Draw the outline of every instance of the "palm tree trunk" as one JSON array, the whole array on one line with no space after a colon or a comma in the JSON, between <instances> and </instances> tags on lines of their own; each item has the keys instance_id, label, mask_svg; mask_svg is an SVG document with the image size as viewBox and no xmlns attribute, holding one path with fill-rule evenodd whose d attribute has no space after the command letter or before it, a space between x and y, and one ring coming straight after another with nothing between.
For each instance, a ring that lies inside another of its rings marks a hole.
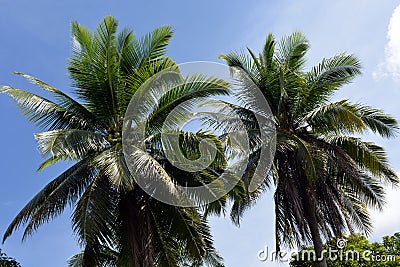
<instances>
[{"instance_id":1,"label":"palm tree trunk","mask_svg":"<svg viewBox=\"0 0 400 267\"><path fill-rule=\"evenodd\" d=\"M318 264L319 267L327 267L327 265L325 257L323 254L324 246L323 248L323 243L319 233L318 226L315 219L315 222L310 222L309 224L313 243L317 258ZM314 214L310 216L315 218L315 212L314 211L310 212Z\"/></svg>"},{"instance_id":2,"label":"palm tree trunk","mask_svg":"<svg viewBox=\"0 0 400 267\"><path fill-rule=\"evenodd\" d=\"M152 261L154 253L151 241L151 220L148 214L145 201L140 201L141 197L140 195L145 193L139 189L135 189L132 191L128 192L120 202L120 220L122 223L122 230L124 241L124 250L121 254L128 258L131 263L126 267L153 267Z\"/></svg>"},{"instance_id":3,"label":"palm tree trunk","mask_svg":"<svg viewBox=\"0 0 400 267\"><path fill-rule=\"evenodd\" d=\"M314 248L316 255L319 267L327 267L327 265L325 257L323 254L324 248L323 244L318 227L318 225L316 213L315 208L317 206L312 204L314 201L310 198L308 194L306 194L304 200L305 200L307 217Z\"/></svg>"}]
</instances>

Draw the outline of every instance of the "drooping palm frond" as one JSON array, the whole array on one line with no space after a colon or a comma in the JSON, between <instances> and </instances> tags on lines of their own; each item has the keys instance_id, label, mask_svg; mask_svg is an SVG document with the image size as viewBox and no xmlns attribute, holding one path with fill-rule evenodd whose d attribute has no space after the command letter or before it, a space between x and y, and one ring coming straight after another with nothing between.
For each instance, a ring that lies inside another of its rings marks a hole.
<instances>
[{"instance_id":1,"label":"drooping palm frond","mask_svg":"<svg viewBox=\"0 0 400 267\"><path fill-rule=\"evenodd\" d=\"M87 187L77 203L72 218L73 227L74 231L78 237L80 242L84 246L90 246L94 244L105 244L103 245L113 244L114 240L113 229L115 229L115 217L118 200L118 194L116 190L112 185L108 178L104 173L104 170L100 170Z\"/></svg>"},{"instance_id":2,"label":"drooping palm frond","mask_svg":"<svg viewBox=\"0 0 400 267\"><path fill-rule=\"evenodd\" d=\"M52 181L41 190L19 213L12 222L6 231L3 238L3 242L19 227L24 224L27 224L24 234L24 238L31 234L42 224L62 213L67 204L73 204L83 192L86 186L94 176L93 170L89 166L89 159L78 162Z\"/></svg>"},{"instance_id":3,"label":"drooping palm frond","mask_svg":"<svg viewBox=\"0 0 400 267\"><path fill-rule=\"evenodd\" d=\"M382 179L392 184L397 184L397 174L392 170L390 166L385 152L383 148L373 143L363 141L359 138L348 136L323 136L322 139L331 144L340 147L350 157L358 164L360 168L364 169L369 172L373 175Z\"/></svg>"},{"instance_id":4,"label":"drooping palm frond","mask_svg":"<svg viewBox=\"0 0 400 267\"><path fill-rule=\"evenodd\" d=\"M155 263L160 266L186 266L182 263L192 266L200 266L204 263L208 266L223 266L222 259L214 248L211 234L206 220L200 216L195 208L172 208L164 207L165 214L157 214L153 213L154 218L157 218L157 227L162 228L166 227L170 229L170 235L165 235L157 237L161 240L159 245L164 247L160 252L174 248L175 258L166 258L165 255L159 254L156 258L159 260ZM178 227L170 228L171 223ZM160 231L157 233L167 233L164 231Z\"/></svg>"},{"instance_id":5,"label":"drooping palm frond","mask_svg":"<svg viewBox=\"0 0 400 267\"><path fill-rule=\"evenodd\" d=\"M337 102L324 105L318 107L313 110L305 115L298 124L304 127L311 127L313 131L318 132L324 133L329 132L340 133L344 131L348 133L361 133L367 129L361 118L357 113L357 109L346 100L342 100Z\"/></svg>"},{"instance_id":6,"label":"drooping palm frond","mask_svg":"<svg viewBox=\"0 0 400 267\"><path fill-rule=\"evenodd\" d=\"M357 113L361 118L361 119L367 127L371 131L381 136L386 138L393 137L398 133L399 129L396 118L390 115L385 113L381 110L377 109L367 106L359 104L354 105L357 109Z\"/></svg>"},{"instance_id":7,"label":"drooping palm frond","mask_svg":"<svg viewBox=\"0 0 400 267\"><path fill-rule=\"evenodd\" d=\"M367 130L369 130L384 137L393 137L398 131L396 119L380 110L371 108L371 107L359 104L353 104L346 100L342 100L337 102L322 105L305 114L297 124L298 126L305 127L310 126L315 132L329 133L329 131L339 133L344 131L348 133L362 133Z\"/></svg>"}]
</instances>

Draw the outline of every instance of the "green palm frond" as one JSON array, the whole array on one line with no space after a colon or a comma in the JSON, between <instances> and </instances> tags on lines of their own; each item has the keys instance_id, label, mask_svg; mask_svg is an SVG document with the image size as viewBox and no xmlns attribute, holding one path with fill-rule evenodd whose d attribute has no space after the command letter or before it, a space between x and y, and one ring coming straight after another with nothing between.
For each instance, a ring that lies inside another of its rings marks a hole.
<instances>
[{"instance_id":1,"label":"green palm frond","mask_svg":"<svg viewBox=\"0 0 400 267\"><path fill-rule=\"evenodd\" d=\"M106 174L101 169L87 187L77 203L72 218L73 228L78 237L81 244L88 245L100 243L101 244L112 244L114 240L112 229L115 229L115 212L117 208L117 193Z\"/></svg>"},{"instance_id":2,"label":"green palm frond","mask_svg":"<svg viewBox=\"0 0 400 267\"><path fill-rule=\"evenodd\" d=\"M312 127L317 132L333 131L337 133L345 132L350 133L362 133L368 129L384 137L392 137L396 135L399 129L395 118L385 113L381 110L372 108L368 106L360 104L355 104L351 103L347 100L343 100L337 102L321 105L304 115L298 123L301 126L307 125Z\"/></svg>"},{"instance_id":3,"label":"green palm frond","mask_svg":"<svg viewBox=\"0 0 400 267\"><path fill-rule=\"evenodd\" d=\"M202 262L209 266L223 266L222 259L216 251L212 244L213 243L212 238L207 221L199 215L197 211L193 208L170 207L164 207L165 214L159 214L153 213L153 217L156 224L159 229L166 227L170 229L169 234L167 235L158 236L159 240L159 245L164 247L158 251L161 251L167 252L173 248L175 256L171 258L171 254L164 253L157 256L157 264L161 266L202 266ZM169 226L171 223L177 226L173 228ZM159 231L159 233L165 233L165 231Z\"/></svg>"},{"instance_id":4,"label":"green palm frond","mask_svg":"<svg viewBox=\"0 0 400 267\"><path fill-rule=\"evenodd\" d=\"M67 161L68 159L62 155L57 155L59 156L52 156L40 164L37 170L37 172L41 172L42 171L48 167L58 162L63 161Z\"/></svg>"},{"instance_id":5,"label":"green palm frond","mask_svg":"<svg viewBox=\"0 0 400 267\"><path fill-rule=\"evenodd\" d=\"M371 232L372 226L368 210L367 209L363 203L358 197L357 195L350 195L348 194L342 199L344 207L349 218L352 224L366 234L368 234Z\"/></svg>"},{"instance_id":6,"label":"green palm frond","mask_svg":"<svg viewBox=\"0 0 400 267\"><path fill-rule=\"evenodd\" d=\"M95 119L91 113L81 104L66 94L54 87L45 82L40 80L37 78L24 73L18 72L13 73L23 77L27 79L32 83L37 85L43 89L52 93L56 99L58 104L62 107L76 114L92 124L95 124Z\"/></svg>"},{"instance_id":7,"label":"green palm frond","mask_svg":"<svg viewBox=\"0 0 400 267\"><path fill-rule=\"evenodd\" d=\"M78 113L78 114L63 107L47 99L32 93L19 89L6 86L2 86L0 89L0 93L4 93L12 97L18 104L23 113L30 121L43 128L46 128L50 130L59 129L82 129L84 130L93 128L91 121L88 121Z\"/></svg>"},{"instance_id":8,"label":"green palm frond","mask_svg":"<svg viewBox=\"0 0 400 267\"><path fill-rule=\"evenodd\" d=\"M275 48L276 44L274 36L270 33L271 34L268 34L266 39L262 53L262 57L260 54L261 61L263 66L264 66L266 74L267 73L274 69L274 65L276 64L274 61Z\"/></svg>"},{"instance_id":9,"label":"green palm frond","mask_svg":"<svg viewBox=\"0 0 400 267\"><path fill-rule=\"evenodd\" d=\"M120 76L118 70L116 35L117 26L118 24L114 18L107 16L98 24L96 34L90 34L87 29L81 26L76 22L72 22L72 33L75 44L75 48L69 62L68 70L72 79L73 86L77 88L76 92L80 98L84 101L86 106L102 123L107 124L114 123L117 118L118 106L117 95ZM111 122L108 121L111 116Z\"/></svg>"},{"instance_id":10,"label":"green palm frond","mask_svg":"<svg viewBox=\"0 0 400 267\"><path fill-rule=\"evenodd\" d=\"M120 71L125 74L130 74L134 69L135 64L134 60L135 56L134 47L134 42L135 38L134 31L128 28L124 28L122 31L117 34L117 53L119 64Z\"/></svg>"},{"instance_id":11,"label":"green palm frond","mask_svg":"<svg viewBox=\"0 0 400 267\"><path fill-rule=\"evenodd\" d=\"M67 204L72 204L81 195L92 178L94 174L93 170L89 166L89 160L82 160L71 167L48 184L33 198L28 203L19 213L11 223L4 235L3 242L18 228L22 225L27 224L23 237L24 239L40 226L42 224L62 213Z\"/></svg>"},{"instance_id":12,"label":"green palm frond","mask_svg":"<svg viewBox=\"0 0 400 267\"><path fill-rule=\"evenodd\" d=\"M324 136L323 139L329 143L333 145L338 146L346 152L359 166L369 172L374 176L379 177L388 182L392 184L396 184L398 183L396 171L392 170L390 166L385 152L383 148L373 143L363 141L359 138L347 136Z\"/></svg>"},{"instance_id":13,"label":"green palm frond","mask_svg":"<svg viewBox=\"0 0 400 267\"><path fill-rule=\"evenodd\" d=\"M133 96L142 85L146 83L146 81L151 80L155 76L157 77L160 73L164 71L179 72L178 66L171 58L167 57L163 57L163 58L149 62L143 65L138 68L133 69L131 74L124 76L124 81L126 84L119 92L121 101L120 106L122 110L126 111L127 108L130 101Z\"/></svg>"},{"instance_id":14,"label":"green palm frond","mask_svg":"<svg viewBox=\"0 0 400 267\"><path fill-rule=\"evenodd\" d=\"M101 135L93 132L83 130L71 129L66 130L56 130L35 134L35 137L38 143L38 148L44 158L49 155L52 157L61 157L76 160L82 159L89 154L101 151L109 147L110 143Z\"/></svg>"},{"instance_id":15,"label":"green palm frond","mask_svg":"<svg viewBox=\"0 0 400 267\"><path fill-rule=\"evenodd\" d=\"M108 178L110 180L113 187L122 192L131 190L134 186L134 180L129 170L122 151L120 143L104 151L97 157L93 160L92 165L102 170L102 171Z\"/></svg>"},{"instance_id":16,"label":"green palm frond","mask_svg":"<svg viewBox=\"0 0 400 267\"><path fill-rule=\"evenodd\" d=\"M229 67L237 68L244 72L252 81L258 85L259 81L259 76L256 65L254 63L249 56L245 55L241 53L232 52L224 55L223 54L219 55L219 58L225 60Z\"/></svg>"},{"instance_id":17,"label":"green palm frond","mask_svg":"<svg viewBox=\"0 0 400 267\"><path fill-rule=\"evenodd\" d=\"M358 112L358 110L355 106L350 104L347 100L343 100L325 105L319 106L304 116L298 124L304 127L311 127L313 131L323 133L329 132L340 133L362 133L367 128Z\"/></svg>"},{"instance_id":18,"label":"green palm frond","mask_svg":"<svg viewBox=\"0 0 400 267\"><path fill-rule=\"evenodd\" d=\"M357 112L366 126L373 132L378 134L383 137L394 137L398 133L399 127L396 119L392 116L383 112L382 110L377 109L367 106L359 104L356 104Z\"/></svg>"},{"instance_id":19,"label":"green palm frond","mask_svg":"<svg viewBox=\"0 0 400 267\"><path fill-rule=\"evenodd\" d=\"M290 35L283 38L279 44L277 59L279 63L292 71L301 71L304 66L305 62L305 55L309 48L308 41L302 33L298 32L295 32Z\"/></svg>"},{"instance_id":20,"label":"green palm frond","mask_svg":"<svg viewBox=\"0 0 400 267\"><path fill-rule=\"evenodd\" d=\"M158 265L163 266L169 266L167 267L177 266L179 261L180 256L179 253L179 245L175 244L174 240L167 236L162 236L163 230L161 225L156 223L155 226L157 230L156 232L157 234L155 238L156 242L157 253L155 257L155 261ZM155 219L154 217L155 221L157 221L156 217ZM154 213L151 214L154 216Z\"/></svg>"},{"instance_id":21,"label":"green palm frond","mask_svg":"<svg viewBox=\"0 0 400 267\"><path fill-rule=\"evenodd\" d=\"M169 42L173 35L173 31L172 31L170 26L163 26L155 29L152 33L148 33L146 36L139 40L137 40L134 47L137 48L136 53L141 56L136 62L136 67L140 67L148 61L152 61L158 59L166 53L166 48Z\"/></svg>"},{"instance_id":22,"label":"green palm frond","mask_svg":"<svg viewBox=\"0 0 400 267\"><path fill-rule=\"evenodd\" d=\"M167 192L170 198L176 201L179 203L181 196L186 194L178 189L174 181L158 161L153 157L140 148L133 145L131 147L132 151L126 152L127 162L132 166L130 168L132 176L136 177L136 181L143 179L147 179L146 185L150 187L148 190L159 190L162 192Z\"/></svg>"},{"instance_id":23,"label":"green palm frond","mask_svg":"<svg viewBox=\"0 0 400 267\"><path fill-rule=\"evenodd\" d=\"M201 75L193 75L185 79L180 83L176 85L163 95L154 99L159 99L156 104L154 109L148 117L147 121L148 129L152 131L160 131L165 123L166 117L173 110L175 115L169 117L168 124L171 127L179 126L181 122L187 120L189 115L193 114L196 105L205 101L205 98L218 95L228 95L229 91L227 82L221 79L210 77L207 78ZM155 94L152 98L157 97Z\"/></svg>"},{"instance_id":24,"label":"green palm frond","mask_svg":"<svg viewBox=\"0 0 400 267\"><path fill-rule=\"evenodd\" d=\"M300 110L310 111L318 105L323 103L328 100L331 95L342 86L349 83L357 76L361 74L361 65L358 59L354 55L340 54L328 59L323 59L321 63L314 67L306 75L307 88L304 88L304 92L302 96L303 99Z\"/></svg>"}]
</instances>

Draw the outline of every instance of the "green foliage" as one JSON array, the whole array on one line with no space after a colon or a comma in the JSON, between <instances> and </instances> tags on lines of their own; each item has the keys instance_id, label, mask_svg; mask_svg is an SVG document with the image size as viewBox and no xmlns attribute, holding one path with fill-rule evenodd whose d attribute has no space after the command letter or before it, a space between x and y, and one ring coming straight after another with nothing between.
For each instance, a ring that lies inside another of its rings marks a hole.
<instances>
[{"instance_id":1,"label":"green foliage","mask_svg":"<svg viewBox=\"0 0 400 267\"><path fill-rule=\"evenodd\" d=\"M338 252L332 252L332 257L327 257L328 266L337 267L376 267L385 266L394 267L400 265L400 233L396 233L392 236L384 236L381 242L369 242L362 234L356 234L350 235L345 238L346 242L346 246L341 250L337 248L337 240L336 238L329 241L324 247L327 251L334 250ZM296 267L311 267L318 266L316 262L307 258L308 251L312 251L314 247L303 247L299 253L293 256L289 266ZM303 258L302 255L306 255Z\"/></svg>"},{"instance_id":2,"label":"green foliage","mask_svg":"<svg viewBox=\"0 0 400 267\"><path fill-rule=\"evenodd\" d=\"M124 115L131 98L148 79L164 70L174 71L180 76L176 63L165 55L167 46L173 34L169 26L161 27L138 39L130 28L118 32L118 22L110 15L99 21L95 33L74 21L71 25L73 46L68 68L73 87L74 98L38 79L27 74L17 73L50 93L51 100L23 90L5 86L0 87L0 92L12 97L29 120L46 131L35 135L41 154L47 158L39 167L39 172L61 160L73 161L73 166L51 181L19 212L4 234L3 242L19 227L25 226L24 239L35 232L37 228L61 214L67 205L73 206L72 222L73 229L83 249L82 253L71 258L70 266L181 266L185 265L198 266L205 264L212 266L222 266L222 259L215 249L207 221L199 209L175 207L159 202L151 197L138 186L129 171L122 150L122 131ZM229 94L227 82L216 78L200 76L185 77L183 83L175 86L156 103L153 112L137 114L145 123L146 152L135 154L133 161L137 170L145 170L150 175L161 175L171 193L176 185L199 184L215 180L223 168L225 161L219 157L213 162L213 169L195 173L185 172L171 165L160 148L160 133L165 116L170 110L189 107L197 97ZM221 141L210 133L192 133L179 131L182 148L190 158L197 158L199 154L198 145L203 138L212 139L219 148L219 155L223 155ZM213 204L214 212L221 211L225 202L221 200ZM149 95L149 101L159 98Z\"/></svg>"},{"instance_id":3,"label":"green foliage","mask_svg":"<svg viewBox=\"0 0 400 267\"><path fill-rule=\"evenodd\" d=\"M309 71L305 70L305 56L309 48L307 39L300 33L294 33L277 42L272 34L268 35L262 51L258 54L249 49L247 54L234 52L219 56L231 67L244 74L239 79L245 89L249 84L249 80L256 84L268 102L274 117L276 132L276 152L272 168L265 180L266 185L274 184L276 243L277 251L283 245L291 247L312 241L320 252L322 245L321 236L331 237L348 230L358 229L365 233L371 232L371 222L367 208L381 209L384 204L384 190L382 182L394 185L398 184L398 178L395 172L390 166L383 148L373 143L365 141L358 136L368 131L387 137L394 137L399 129L396 119L380 110L358 103L352 103L348 100L330 102L331 95L361 74L361 65L356 56L342 53L323 60ZM242 200L236 201L231 216L237 224L243 213L259 197L260 191L252 195L253 201ZM235 108L245 122L253 119L247 110ZM258 126L254 123L246 123L249 131L256 132ZM250 106L244 94L239 92L237 97ZM257 153L253 153L253 159L257 160ZM218 126L225 125L219 122Z\"/></svg>"},{"instance_id":4,"label":"green foliage","mask_svg":"<svg viewBox=\"0 0 400 267\"><path fill-rule=\"evenodd\" d=\"M19 263L13 258L6 255L0 248L0 267L21 267L20 263Z\"/></svg>"},{"instance_id":5,"label":"green foliage","mask_svg":"<svg viewBox=\"0 0 400 267\"><path fill-rule=\"evenodd\" d=\"M4 234L3 242L19 227L25 226L24 239L39 227L62 213L68 204L74 207L72 218L73 230L83 248L82 252L71 258L69 266L202 266L222 266L222 260L215 248L206 218L200 209L175 207L156 201L136 186L133 174L129 172L122 151L122 135L123 119L130 100L149 79L164 70L180 72L175 62L164 54L173 33L168 25L161 27L139 39L131 29L118 31L118 22L108 15L98 24L95 33L74 21L71 25L73 48L68 67L75 97L71 97L54 87L27 74L17 73L50 93L51 99L9 86L0 86L0 92L12 97L27 118L46 131L35 135L41 154L47 158L39 167L39 171L61 160L71 160L74 165L47 184L17 215ZM206 214L212 213L221 214L228 198L234 199L231 215L232 220L238 225L243 214L271 184L275 185L275 208L277 250L282 245L291 246L312 240L315 245L322 245L321 236L331 237L354 228L366 233L371 232L371 223L367 208L382 208L384 204L383 182L394 185L398 183L398 178L389 165L384 148L355 136L371 131L385 137L392 137L399 131L396 119L378 109L345 100L333 103L329 101L334 92L350 82L361 73L361 65L354 55L340 54L324 60L309 71L305 71L305 56L309 48L307 39L300 33L294 33L277 42L272 34L268 35L264 47L258 55L248 48L248 54L231 53L221 56L229 66L241 70L245 76L241 81L246 88L250 79L263 93L271 108L277 132L277 148L272 168L259 190L245 196L245 188L260 157L260 139L258 125L252 112L233 105L247 127L253 149L244 178L238 186L223 198L205 207ZM145 122L145 150L134 154L133 167L148 172L149 176L161 176L170 192L176 192L175 185L199 185L215 180L221 173L226 163L222 157L216 157L211 168L195 173L183 171L171 164L160 147L160 136L163 123L171 110L176 111L177 121L195 104L197 98L230 94L228 85L224 80L199 75L185 78L184 83L172 87L169 92L159 97L158 92L151 92L138 117ZM199 143L206 138L212 140L218 149L217 155L223 155L225 149L221 140L212 134L200 131L196 133L178 131L181 147L188 158L195 159L199 157ZM213 123L211 118L209 124L222 128L236 127L228 122ZM248 105L246 95L239 92L236 96ZM388 238L386 244L397 250L396 245ZM156 106L150 113L149 106ZM176 134L176 129L168 129Z\"/></svg>"}]
</instances>

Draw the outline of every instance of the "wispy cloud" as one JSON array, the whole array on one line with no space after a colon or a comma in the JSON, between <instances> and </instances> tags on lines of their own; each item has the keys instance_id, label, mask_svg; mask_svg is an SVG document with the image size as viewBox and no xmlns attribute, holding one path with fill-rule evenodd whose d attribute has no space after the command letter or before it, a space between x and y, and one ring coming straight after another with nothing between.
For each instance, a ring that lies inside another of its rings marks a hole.
<instances>
[{"instance_id":1,"label":"wispy cloud","mask_svg":"<svg viewBox=\"0 0 400 267\"><path fill-rule=\"evenodd\" d=\"M15 201L8 201L0 203L4 206L11 206L15 204Z\"/></svg>"},{"instance_id":2,"label":"wispy cloud","mask_svg":"<svg viewBox=\"0 0 400 267\"><path fill-rule=\"evenodd\" d=\"M391 17L388 29L387 35L388 41L385 48L385 58L384 62L380 63L377 68L377 70L373 73L373 77L377 80L388 76L392 77L396 81L400 82L400 4L395 9Z\"/></svg>"}]
</instances>

